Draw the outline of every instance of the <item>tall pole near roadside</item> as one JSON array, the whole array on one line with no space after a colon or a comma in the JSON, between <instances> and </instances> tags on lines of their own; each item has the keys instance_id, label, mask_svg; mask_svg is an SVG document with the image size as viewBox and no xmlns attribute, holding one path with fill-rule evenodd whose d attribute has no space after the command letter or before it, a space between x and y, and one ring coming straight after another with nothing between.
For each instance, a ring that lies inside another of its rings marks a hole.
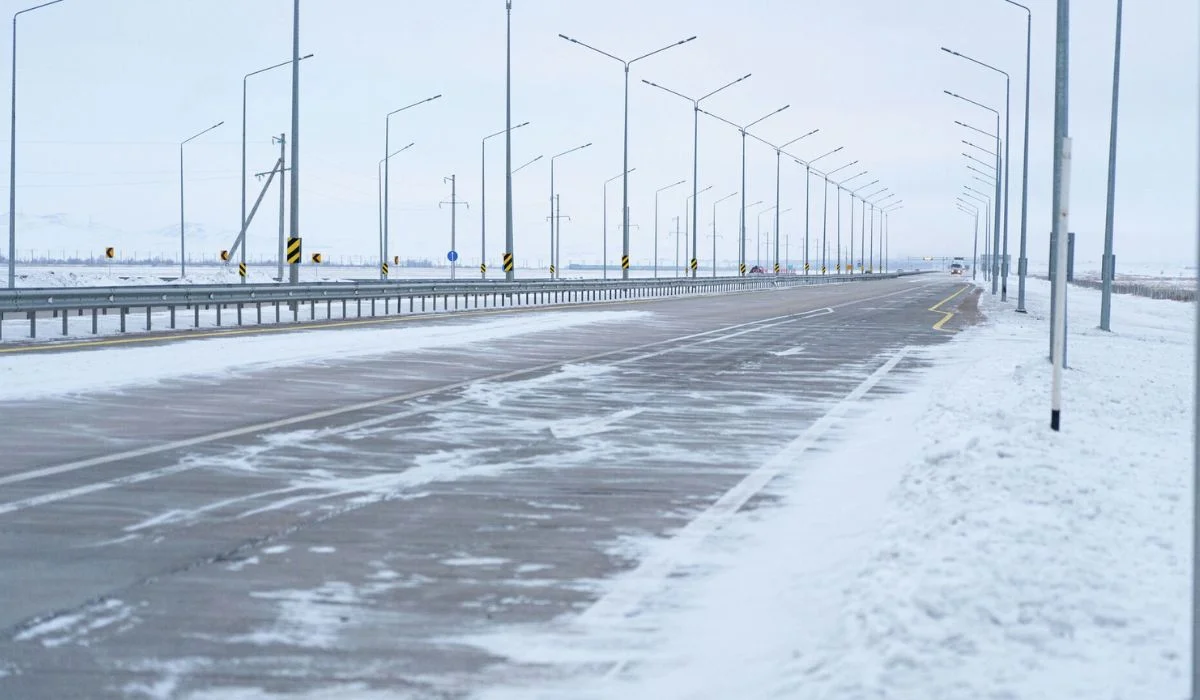
<instances>
[{"instance_id":1,"label":"tall pole near roadside","mask_svg":"<svg viewBox=\"0 0 1200 700\"><path fill-rule=\"evenodd\" d=\"M1111 116L1105 229L1104 250L1102 261L1102 290L1100 328L1110 332L1111 298L1115 271L1113 251L1117 145L1118 125L1119 84L1120 74L1122 16L1123 0L1117 0Z\"/></svg>"},{"instance_id":2,"label":"tall pole near roadside","mask_svg":"<svg viewBox=\"0 0 1200 700\"><path fill-rule=\"evenodd\" d=\"M1018 266L1018 300L1016 312L1025 313L1025 296L1027 269L1027 235L1028 213L1030 100L1032 27L1032 14L1029 8L1012 0L1004 0L1010 4L1023 9L1027 14L1026 68L1024 108L1024 133L1022 187L1021 223Z\"/></svg>"},{"instance_id":3,"label":"tall pole near roadside","mask_svg":"<svg viewBox=\"0 0 1200 700\"><path fill-rule=\"evenodd\" d=\"M180 275L181 281L186 275L186 256L185 233L185 201L184 178L184 146L193 140L223 125L224 120L207 128L184 140L180 144L180 244L181 246Z\"/></svg>"},{"instance_id":4,"label":"tall pole near roadside","mask_svg":"<svg viewBox=\"0 0 1200 700\"><path fill-rule=\"evenodd\" d=\"M45 3L18 11L13 17L11 74L12 72L11 99L10 145L9 222L8 281L8 288L15 288L15 270L16 248L15 220L16 202L16 165L17 133L16 129L17 99L17 22L20 15L62 2L62 0L52 0Z\"/></svg>"},{"instance_id":5,"label":"tall pole near roadside","mask_svg":"<svg viewBox=\"0 0 1200 700\"><path fill-rule=\"evenodd\" d=\"M641 82L687 100L693 104L693 192L690 198L692 201L692 241L693 261L697 257L695 253L698 243L698 230L695 223L698 213L698 147L698 127L701 102L732 86L749 78L752 74L747 74L699 98L694 99L658 84L645 79ZM693 271L694 278L698 271L698 260L697 266Z\"/></svg>"},{"instance_id":6,"label":"tall pole near roadside","mask_svg":"<svg viewBox=\"0 0 1200 700\"><path fill-rule=\"evenodd\" d=\"M1057 24L1053 172L1052 208L1053 214L1052 230L1057 249L1056 264L1052 286L1055 290L1053 303L1052 336L1052 371L1051 430L1058 432L1061 426L1062 375L1065 362L1067 291L1066 271L1067 239L1069 227L1067 223L1069 196L1070 140L1068 134L1069 64L1069 0L1057 0Z\"/></svg>"},{"instance_id":7,"label":"tall pole near roadside","mask_svg":"<svg viewBox=\"0 0 1200 700\"><path fill-rule=\"evenodd\" d=\"M629 150L629 77L631 65L646 58L695 40L697 36L692 36L656 50L629 60L625 60L560 33L561 38L617 61L623 64L624 74L623 170L625 174L623 178L622 217L623 244L622 259L622 278L628 279L629 271L625 264L629 257L630 251L629 228L628 183L627 175L630 171L628 154Z\"/></svg>"},{"instance_id":8,"label":"tall pole near roadside","mask_svg":"<svg viewBox=\"0 0 1200 700\"><path fill-rule=\"evenodd\" d=\"M513 230L512 173L512 146L511 135L512 131L511 110L511 22L512 0L506 0L506 125L505 132L506 154L505 168L506 176L506 236L505 251L502 263L506 281L513 281L515 277L515 268Z\"/></svg>"},{"instance_id":9,"label":"tall pole near roadside","mask_svg":"<svg viewBox=\"0 0 1200 700\"><path fill-rule=\"evenodd\" d=\"M293 25L292 95L291 134L290 223L290 239L300 239L300 214L299 177L300 173L299 152L299 81L300 45L300 0L294 0ZM292 264L290 268L289 281L293 284L299 283L299 264Z\"/></svg>"}]
</instances>

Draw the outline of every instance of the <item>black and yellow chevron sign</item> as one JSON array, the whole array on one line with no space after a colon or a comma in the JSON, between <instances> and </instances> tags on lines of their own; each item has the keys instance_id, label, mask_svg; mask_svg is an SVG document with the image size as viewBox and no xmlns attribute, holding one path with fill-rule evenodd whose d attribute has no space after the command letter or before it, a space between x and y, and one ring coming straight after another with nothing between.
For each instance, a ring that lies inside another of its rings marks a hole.
<instances>
[{"instance_id":1,"label":"black and yellow chevron sign","mask_svg":"<svg viewBox=\"0 0 1200 700\"><path fill-rule=\"evenodd\" d=\"M323 257L322 253L317 252L312 254L311 259L314 264L321 264L323 261Z\"/></svg>"},{"instance_id":2,"label":"black and yellow chevron sign","mask_svg":"<svg viewBox=\"0 0 1200 700\"><path fill-rule=\"evenodd\" d=\"M513 253L509 252L505 252L503 258L503 269L505 273L514 271L514 264Z\"/></svg>"},{"instance_id":3,"label":"black and yellow chevron sign","mask_svg":"<svg viewBox=\"0 0 1200 700\"><path fill-rule=\"evenodd\" d=\"M239 276L243 278L247 277L247 267L245 263L239 263L239 269L238 267Z\"/></svg>"},{"instance_id":4,"label":"black and yellow chevron sign","mask_svg":"<svg viewBox=\"0 0 1200 700\"><path fill-rule=\"evenodd\" d=\"M628 270L630 267L630 259L628 255L622 256L621 265L623 270Z\"/></svg>"},{"instance_id":5,"label":"black and yellow chevron sign","mask_svg":"<svg viewBox=\"0 0 1200 700\"><path fill-rule=\"evenodd\" d=\"M381 267L381 272L384 277L387 277L389 273L389 267L387 263L388 262L384 262Z\"/></svg>"},{"instance_id":6,"label":"black and yellow chevron sign","mask_svg":"<svg viewBox=\"0 0 1200 700\"><path fill-rule=\"evenodd\" d=\"M302 256L301 247L302 239L299 237L289 237L286 245L287 261L288 264L299 264Z\"/></svg>"},{"instance_id":7,"label":"black and yellow chevron sign","mask_svg":"<svg viewBox=\"0 0 1200 700\"><path fill-rule=\"evenodd\" d=\"M698 270L698 261L696 258L692 258L690 262L690 269L694 271Z\"/></svg>"},{"instance_id":8,"label":"black and yellow chevron sign","mask_svg":"<svg viewBox=\"0 0 1200 700\"><path fill-rule=\"evenodd\" d=\"M486 275L487 271L487 266L486 262L480 264L480 270L481 274Z\"/></svg>"},{"instance_id":9,"label":"black and yellow chevron sign","mask_svg":"<svg viewBox=\"0 0 1200 700\"><path fill-rule=\"evenodd\" d=\"M556 268L552 263L549 268L550 275L553 276L556 274Z\"/></svg>"},{"instance_id":10,"label":"black and yellow chevron sign","mask_svg":"<svg viewBox=\"0 0 1200 700\"><path fill-rule=\"evenodd\" d=\"M777 262L774 266L774 271L776 274L780 273L781 269L781 267Z\"/></svg>"},{"instance_id":11,"label":"black and yellow chevron sign","mask_svg":"<svg viewBox=\"0 0 1200 700\"><path fill-rule=\"evenodd\" d=\"M739 272L742 276L746 274L746 269L747 269L745 264L740 264L739 267Z\"/></svg>"},{"instance_id":12,"label":"black and yellow chevron sign","mask_svg":"<svg viewBox=\"0 0 1200 700\"><path fill-rule=\"evenodd\" d=\"M827 273L827 269L825 265L822 265L821 268L821 274L825 274Z\"/></svg>"},{"instance_id":13,"label":"black and yellow chevron sign","mask_svg":"<svg viewBox=\"0 0 1200 700\"><path fill-rule=\"evenodd\" d=\"M113 259L115 256L115 247L105 247L105 257L108 259Z\"/></svg>"},{"instance_id":14,"label":"black and yellow chevron sign","mask_svg":"<svg viewBox=\"0 0 1200 700\"><path fill-rule=\"evenodd\" d=\"M810 265L807 261L804 265L804 268L805 272L811 271L810 270Z\"/></svg>"},{"instance_id":15,"label":"black and yellow chevron sign","mask_svg":"<svg viewBox=\"0 0 1200 700\"><path fill-rule=\"evenodd\" d=\"M230 261L230 254L228 250L220 250L220 259L223 261Z\"/></svg>"}]
</instances>

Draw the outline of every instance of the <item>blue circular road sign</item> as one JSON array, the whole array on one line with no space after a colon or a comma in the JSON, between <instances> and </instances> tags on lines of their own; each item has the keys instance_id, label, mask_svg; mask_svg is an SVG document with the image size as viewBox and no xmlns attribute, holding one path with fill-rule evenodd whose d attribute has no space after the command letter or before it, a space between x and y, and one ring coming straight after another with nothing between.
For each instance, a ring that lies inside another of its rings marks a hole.
<instances>
[{"instance_id":1,"label":"blue circular road sign","mask_svg":"<svg viewBox=\"0 0 1200 700\"><path fill-rule=\"evenodd\" d=\"M448 252L447 257L448 261L452 262L456 262L459 257L457 251L452 250Z\"/></svg>"}]
</instances>

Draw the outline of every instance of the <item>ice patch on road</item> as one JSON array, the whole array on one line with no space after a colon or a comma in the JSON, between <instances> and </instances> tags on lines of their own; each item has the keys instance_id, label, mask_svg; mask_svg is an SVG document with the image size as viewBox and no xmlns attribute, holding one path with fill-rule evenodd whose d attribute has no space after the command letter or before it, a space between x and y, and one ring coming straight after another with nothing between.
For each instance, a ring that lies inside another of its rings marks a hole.
<instances>
[{"instance_id":1,"label":"ice patch on road","mask_svg":"<svg viewBox=\"0 0 1200 700\"><path fill-rule=\"evenodd\" d=\"M59 615L39 622L21 631L12 638L15 642L35 641L47 648L53 648L71 644L88 645L90 636L95 632L118 625L124 628L124 623L132 623L136 621L134 616L135 608L117 599L108 599L85 607L78 612Z\"/></svg>"},{"instance_id":2,"label":"ice patch on road","mask_svg":"<svg viewBox=\"0 0 1200 700\"><path fill-rule=\"evenodd\" d=\"M176 341L157 346L126 346L65 353L0 355L0 401L30 400L43 397L108 392L188 377L225 376L270 368L301 365L328 359L339 360L480 344L533 334L546 334L590 324L623 323L653 315L647 311L626 310L618 311L560 311L437 323L398 323L391 327L355 327Z\"/></svg>"},{"instance_id":3,"label":"ice patch on road","mask_svg":"<svg viewBox=\"0 0 1200 700\"><path fill-rule=\"evenodd\" d=\"M440 561L444 565L454 567L493 567L500 566L509 562L508 559L493 557L473 557L464 555L442 560Z\"/></svg>"}]
</instances>

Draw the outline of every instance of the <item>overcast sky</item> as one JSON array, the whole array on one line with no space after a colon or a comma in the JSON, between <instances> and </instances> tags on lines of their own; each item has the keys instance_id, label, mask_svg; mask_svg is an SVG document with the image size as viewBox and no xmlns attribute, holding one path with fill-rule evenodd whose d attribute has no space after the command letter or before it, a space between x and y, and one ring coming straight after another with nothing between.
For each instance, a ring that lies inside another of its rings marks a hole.
<instances>
[{"instance_id":1,"label":"overcast sky","mask_svg":"<svg viewBox=\"0 0 1200 700\"><path fill-rule=\"evenodd\" d=\"M549 156L589 141L593 147L557 161L557 183L562 202L564 259L599 259L603 181L621 173L622 65L557 38L561 32L620 56L635 56L696 34L698 40L633 65L630 94L630 191L635 259L651 258L655 189L691 176L692 113L689 103L640 83L644 77L687 94L702 94L748 72L751 78L705 104L733 122L749 122L785 104L791 107L755 128L764 139L778 144L819 127L820 132L789 149L804 158L845 146L821 166L860 162L838 176L867 170L906 202L891 218L893 255L970 255L971 221L955 209L954 197L970 179L962 138L977 139L953 120L991 130L993 115L942 94L945 88L1004 110L1004 78L939 51L945 45L1012 73L1012 253L1019 228L1025 13L1001 0L747 0L515 0L513 14L513 120L533 123L513 134L514 166L540 154L548 157L513 178L518 258L533 263L548 258ZM211 231L234 232L239 218L241 77L291 56L291 0L68 0L20 19L18 212L25 216L62 214L132 233L178 226L178 141L222 119L226 125L187 146L188 221ZM391 241L394 254L443 258L449 246L449 187L441 178L458 175L460 249L467 262L479 257L481 137L504 128L504 0L303 0L302 49L317 55L302 64L301 171L302 227L306 249L337 255L374 255L378 232L377 166L384 149L384 114L438 92L445 97L392 118L392 145L417 145L392 161ZM1148 0L1126 3L1115 246L1120 261L1171 261L1193 257L1197 188L1197 3L1193 0ZM1098 258L1103 232L1115 0L1075 1L1072 10L1071 133L1075 141L1071 223L1084 258ZM1034 11L1029 257L1044 260L1048 228L1054 57L1054 1L1028 0ZM740 189L740 138L734 129L704 117L700 131L700 185L714 188L700 198L701 259L711 258L712 201ZM249 108L250 168L269 170L278 154L269 138L289 129L289 70L283 69L251 78ZM489 259L495 262L503 242L504 139L487 145ZM784 159L781 230L793 252L804 243L804 169ZM770 148L749 141L747 202L775 201L775 159ZM674 257L673 217L682 216L690 182L661 196L660 256ZM718 208L719 258L736 258L738 197ZM276 198L251 230L251 255L274 251ZM119 241L37 240L33 229L18 242L21 249L121 245ZM620 181L609 188L610 258L619 255ZM821 225L820 181L814 178L810 214L815 238ZM747 223L752 263L759 218L752 213ZM164 234L161 252L172 253L176 242ZM830 231L836 220L835 199L829 196ZM849 230L849 207L843 198L843 225ZM11 12L29 4L6 2Z\"/></svg>"}]
</instances>

